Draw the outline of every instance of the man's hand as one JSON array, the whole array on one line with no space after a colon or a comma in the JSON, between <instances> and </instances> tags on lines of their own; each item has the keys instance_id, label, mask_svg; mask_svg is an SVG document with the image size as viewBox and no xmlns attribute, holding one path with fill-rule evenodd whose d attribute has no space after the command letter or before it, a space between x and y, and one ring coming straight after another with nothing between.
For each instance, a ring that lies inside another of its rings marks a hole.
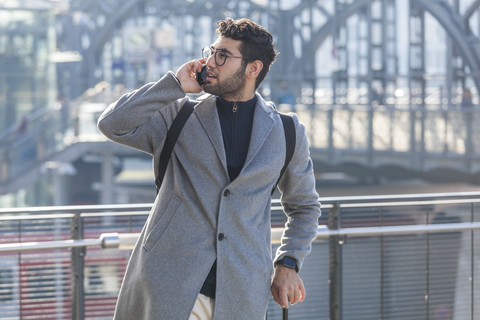
<instances>
[{"instance_id":1,"label":"man's hand","mask_svg":"<svg viewBox=\"0 0 480 320\"><path fill-rule=\"evenodd\" d=\"M288 308L289 304L293 305L304 300L306 295L305 287L302 280L295 270L285 267L279 264L275 269L275 271L271 287L271 291L274 299L278 304L284 308Z\"/></svg>"},{"instance_id":2,"label":"man's hand","mask_svg":"<svg viewBox=\"0 0 480 320\"><path fill-rule=\"evenodd\" d=\"M184 64L177 70L176 75L180 82L183 89L186 93L199 93L203 91L203 88L198 83L196 79L196 73L201 71L202 67L205 62L203 58L198 60L193 60Z\"/></svg>"}]
</instances>

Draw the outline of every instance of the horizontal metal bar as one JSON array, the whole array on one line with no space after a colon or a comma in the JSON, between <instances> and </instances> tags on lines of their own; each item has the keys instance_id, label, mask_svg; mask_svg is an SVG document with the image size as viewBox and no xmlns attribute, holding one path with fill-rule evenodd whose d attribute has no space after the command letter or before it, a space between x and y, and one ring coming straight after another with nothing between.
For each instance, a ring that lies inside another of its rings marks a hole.
<instances>
[{"instance_id":1,"label":"horizontal metal bar","mask_svg":"<svg viewBox=\"0 0 480 320\"><path fill-rule=\"evenodd\" d=\"M409 202L414 203L418 201L432 202L439 200L453 201L459 199L471 199L475 201L480 198L480 192L450 192L446 193L430 193L408 194L384 195L349 196L335 197L320 197L319 202L323 204L347 204L345 203L353 204L378 203L395 202L399 202L403 205L409 205Z\"/></svg>"},{"instance_id":2,"label":"horizontal metal bar","mask_svg":"<svg viewBox=\"0 0 480 320\"><path fill-rule=\"evenodd\" d=\"M132 250L134 247L141 233L128 233L126 234L112 233L109 234L102 234L100 238L102 239L102 248L107 249Z\"/></svg>"},{"instance_id":3,"label":"horizontal metal bar","mask_svg":"<svg viewBox=\"0 0 480 320\"><path fill-rule=\"evenodd\" d=\"M69 213L71 214L47 214L35 215L5 216L0 216L0 221L16 221L23 220L21 221L32 220L40 220L61 219L69 219L75 216L74 215L73 213Z\"/></svg>"},{"instance_id":4,"label":"horizontal metal bar","mask_svg":"<svg viewBox=\"0 0 480 320\"><path fill-rule=\"evenodd\" d=\"M447 203L457 203L456 200L462 199L466 202L477 202L480 198L480 192L453 192L449 193L436 193L414 194L386 195L353 196L345 197L322 197L318 199L323 208L329 208L334 205L340 205L344 206L348 203L350 207L356 204L381 205L386 205L390 203L405 205L417 205L421 200L424 205L437 203L438 200L443 200ZM0 209L0 215L6 217L9 215L28 214L34 216L38 216L48 214L52 214L54 219L55 213L60 214L65 214L82 213L82 216L96 216L111 215L113 210L116 213L124 212L127 214L146 214L152 207L152 203L144 203L142 204L95 205L73 206L56 206L34 207L8 208ZM280 199L272 199L272 204L277 210L281 204ZM146 211L140 213L137 211Z\"/></svg>"},{"instance_id":5,"label":"horizontal metal bar","mask_svg":"<svg viewBox=\"0 0 480 320\"><path fill-rule=\"evenodd\" d=\"M55 212L72 213L83 212L81 213L91 212L114 211L119 212L135 210L150 210L152 206L152 203L141 203L137 204L126 204L104 205L89 205L67 206L52 206L30 207L10 208L4 209L0 209L0 215L7 214L38 214Z\"/></svg>"},{"instance_id":6,"label":"horizontal metal bar","mask_svg":"<svg viewBox=\"0 0 480 320\"><path fill-rule=\"evenodd\" d=\"M101 246L101 239L84 239L82 240L71 240L53 241L16 243L0 244L0 253L15 252L34 251L45 250L62 249L66 249L80 247L86 247Z\"/></svg>"},{"instance_id":7,"label":"horizontal metal bar","mask_svg":"<svg viewBox=\"0 0 480 320\"><path fill-rule=\"evenodd\" d=\"M319 227L317 234L316 240L329 238L331 236L378 236L382 235L386 236L391 235L401 235L410 234L427 233L450 232L461 231L480 230L480 222L474 223L461 223L443 224L421 225L390 226L380 227L368 227L348 228L344 228L337 230L329 230L323 227Z\"/></svg>"},{"instance_id":8,"label":"horizontal metal bar","mask_svg":"<svg viewBox=\"0 0 480 320\"><path fill-rule=\"evenodd\" d=\"M434 205L449 204L457 204L476 203L480 203L480 198L478 199L450 199L428 200L423 200L403 202L401 201L374 202L358 203L342 203L338 206L344 208L354 208L369 207L406 206Z\"/></svg>"},{"instance_id":9,"label":"horizontal metal bar","mask_svg":"<svg viewBox=\"0 0 480 320\"><path fill-rule=\"evenodd\" d=\"M336 230L329 230L324 224L318 227L315 241L325 240L332 236L351 236L364 237L362 236L399 235L426 233L451 232L475 230L480 230L480 222L462 223L421 225L392 226L378 227L369 227L347 228ZM125 234L111 233L104 233L97 239L69 240L57 241L35 242L0 244L0 253L58 249L62 249L78 247L92 247L97 246L108 249L132 250L139 237L140 233L129 233ZM272 244L279 244L284 230L283 228L271 228L271 240Z\"/></svg>"},{"instance_id":10,"label":"horizontal metal bar","mask_svg":"<svg viewBox=\"0 0 480 320\"><path fill-rule=\"evenodd\" d=\"M112 233L104 233L97 239L67 240L53 241L16 243L0 244L0 253L11 252L36 251L39 250L65 249L79 247L89 247L100 246L105 249L109 249L132 250L140 235L140 233L130 233L126 234ZM279 243L284 228L272 228L271 235L272 233L272 243Z\"/></svg>"},{"instance_id":11,"label":"horizontal metal bar","mask_svg":"<svg viewBox=\"0 0 480 320\"><path fill-rule=\"evenodd\" d=\"M148 215L150 211L150 207L149 210L133 211L117 212L113 211L107 212L92 212L82 213L81 216L83 218L104 217L110 217L115 216L113 217L130 216L137 216Z\"/></svg>"}]
</instances>

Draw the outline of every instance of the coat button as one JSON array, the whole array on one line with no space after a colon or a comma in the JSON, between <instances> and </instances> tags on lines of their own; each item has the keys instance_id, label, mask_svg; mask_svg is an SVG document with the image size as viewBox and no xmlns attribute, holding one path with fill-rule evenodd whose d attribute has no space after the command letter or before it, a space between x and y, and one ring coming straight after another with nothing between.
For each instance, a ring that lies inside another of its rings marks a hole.
<instances>
[{"instance_id":1,"label":"coat button","mask_svg":"<svg viewBox=\"0 0 480 320\"><path fill-rule=\"evenodd\" d=\"M228 197L231 193L232 192L228 189L226 189L223 194L225 197Z\"/></svg>"},{"instance_id":2,"label":"coat button","mask_svg":"<svg viewBox=\"0 0 480 320\"><path fill-rule=\"evenodd\" d=\"M225 236L223 233L219 233L218 236L218 240L220 241L224 240Z\"/></svg>"}]
</instances>

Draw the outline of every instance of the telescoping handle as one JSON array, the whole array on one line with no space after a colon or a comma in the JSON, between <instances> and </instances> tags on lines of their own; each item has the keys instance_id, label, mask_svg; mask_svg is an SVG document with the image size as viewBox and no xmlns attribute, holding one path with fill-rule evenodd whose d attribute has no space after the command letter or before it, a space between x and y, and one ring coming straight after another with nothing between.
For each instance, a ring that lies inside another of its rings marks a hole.
<instances>
[{"instance_id":1,"label":"telescoping handle","mask_svg":"<svg viewBox=\"0 0 480 320\"><path fill-rule=\"evenodd\" d=\"M281 308L283 309L282 312L282 320L288 320L288 309L285 308ZM265 320L268 320L268 312L265 318Z\"/></svg>"}]
</instances>

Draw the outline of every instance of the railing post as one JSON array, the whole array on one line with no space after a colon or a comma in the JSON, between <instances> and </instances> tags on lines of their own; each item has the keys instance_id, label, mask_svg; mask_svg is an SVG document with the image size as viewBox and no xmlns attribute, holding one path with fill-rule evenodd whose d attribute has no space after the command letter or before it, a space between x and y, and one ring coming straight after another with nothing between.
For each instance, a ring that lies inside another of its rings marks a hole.
<instances>
[{"instance_id":1,"label":"railing post","mask_svg":"<svg viewBox=\"0 0 480 320\"><path fill-rule=\"evenodd\" d=\"M85 246L80 248L72 248L71 251L72 295L72 319L77 320L84 320L84 258L86 251ZM71 239L78 240L83 239L83 221L80 212L76 212L71 222Z\"/></svg>"},{"instance_id":2,"label":"railing post","mask_svg":"<svg viewBox=\"0 0 480 320\"><path fill-rule=\"evenodd\" d=\"M367 155L367 165L371 167L372 168L374 168L373 161L374 155L373 157L374 147L374 142L373 144L374 136L374 131L373 127L374 119L374 113L375 115L374 109L372 105L369 106L368 115L368 140L367 142L368 146Z\"/></svg>"},{"instance_id":3,"label":"railing post","mask_svg":"<svg viewBox=\"0 0 480 320\"><path fill-rule=\"evenodd\" d=\"M328 112L328 151L329 149L328 156L331 164L334 159L334 141L333 137L334 133L334 111L335 105L333 108L332 106Z\"/></svg>"},{"instance_id":4,"label":"railing post","mask_svg":"<svg viewBox=\"0 0 480 320\"><path fill-rule=\"evenodd\" d=\"M473 118L475 114L470 110L469 110L461 112L463 113L462 115L466 121L466 125L465 156L465 165L468 173L472 172L472 160L473 152L478 150L474 150L473 137L474 134L473 129Z\"/></svg>"},{"instance_id":5,"label":"railing post","mask_svg":"<svg viewBox=\"0 0 480 320\"><path fill-rule=\"evenodd\" d=\"M411 160L410 167L416 169L416 170L419 168L417 158L417 149L416 128L416 124L417 110L411 106L410 107L409 113L410 117L410 148L409 147L410 153L410 158Z\"/></svg>"},{"instance_id":6,"label":"railing post","mask_svg":"<svg viewBox=\"0 0 480 320\"><path fill-rule=\"evenodd\" d=\"M5 185L9 177L9 164L8 153L7 149L3 149L2 147L0 155L0 181L3 185L5 182Z\"/></svg>"},{"instance_id":7,"label":"railing post","mask_svg":"<svg viewBox=\"0 0 480 320\"><path fill-rule=\"evenodd\" d=\"M420 148L420 156L418 169L422 172L424 171L425 166L426 146L425 135L426 137L426 128L427 110L425 104L422 104L421 117L421 127Z\"/></svg>"},{"instance_id":8,"label":"railing post","mask_svg":"<svg viewBox=\"0 0 480 320\"><path fill-rule=\"evenodd\" d=\"M329 320L341 320L342 318L341 306L342 294L342 247L340 243L341 240L339 236L331 236L329 239L329 285L330 307L330 313ZM328 226L329 230L338 230L341 226L341 218L339 214L339 209L338 204L334 204L334 206L329 210Z\"/></svg>"}]
</instances>

